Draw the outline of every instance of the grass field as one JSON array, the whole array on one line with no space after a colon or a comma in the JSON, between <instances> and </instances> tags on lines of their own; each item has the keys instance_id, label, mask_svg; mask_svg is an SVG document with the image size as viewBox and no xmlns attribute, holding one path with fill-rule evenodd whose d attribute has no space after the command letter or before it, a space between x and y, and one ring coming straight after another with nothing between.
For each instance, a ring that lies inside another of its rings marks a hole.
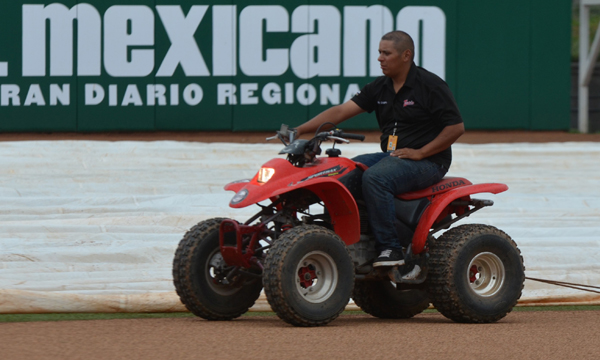
<instances>
[{"instance_id":1,"label":"grass field","mask_svg":"<svg viewBox=\"0 0 600 360\"><path fill-rule=\"evenodd\" d=\"M59 321L96 320L129 319L166 318L180 318L195 317L192 313L185 312L179 313L71 313L49 314L0 314L0 323L13 322ZM588 310L596 311L600 310L600 306L549 306L545 307L515 307L512 311L579 311ZM249 312L242 316L248 317L255 316L275 316L274 312ZM347 311L343 313L347 315L358 314L366 314L361 311ZM435 310L425 310L425 313L438 312Z\"/></svg>"}]
</instances>

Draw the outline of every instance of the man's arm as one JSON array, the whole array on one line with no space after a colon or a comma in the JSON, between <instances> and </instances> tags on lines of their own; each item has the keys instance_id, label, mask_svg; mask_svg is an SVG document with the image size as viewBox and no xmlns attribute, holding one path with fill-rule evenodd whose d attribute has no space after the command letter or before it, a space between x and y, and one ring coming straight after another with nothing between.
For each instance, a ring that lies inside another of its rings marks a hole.
<instances>
[{"instance_id":1,"label":"man's arm","mask_svg":"<svg viewBox=\"0 0 600 360\"><path fill-rule=\"evenodd\" d=\"M463 123L446 126L438 136L432 141L420 149L416 149L404 148L395 150L391 155L400 158L404 158L414 160L421 160L438 153L448 148L465 132Z\"/></svg>"},{"instance_id":2,"label":"man's arm","mask_svg":"<svg viewBox=\"0 0 600 360\"><path fill-rule=\"evenodd\" d=\"M298 136L308 133L314 133L323 123L330 122L336 125L342 122L365 111L361 108L352 100L349 100L342 104L329 108L303 124L297 127ZM327 125L323 130L329 129L331 127Z\"/></svg>"}]
</instances>

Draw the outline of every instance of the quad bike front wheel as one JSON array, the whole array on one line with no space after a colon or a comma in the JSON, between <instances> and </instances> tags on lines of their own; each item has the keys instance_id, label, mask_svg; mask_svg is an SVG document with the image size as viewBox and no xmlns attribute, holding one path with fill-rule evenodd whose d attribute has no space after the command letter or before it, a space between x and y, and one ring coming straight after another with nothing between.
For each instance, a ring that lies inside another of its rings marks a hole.
<instances>
[{"instance_id":1,"label":"quad bike front wheel","mask_svg":"<svg viewBox=\"0 0 600 360\"><path fill-rule=\"evenodd\" d=\"M426 292L419 289L410 289L404 290L398 289L396 285L389 281L356 281L352 297L357 306L367 313L373 316L384 319L408 319L422 312L429 307L430 302Z\"/></svg>"},{"instance_id":2,"label":"quad bike front wheel","mask_svg":"<svg viewBox=\"0 0 600 360\"><path fill-rule=\"evenodd\" d=\"M252 277L240 274L227 278L233 268L226 265L220 252L219 241L219 226L224 219L217 218L200 222L189 230L180 242L175 254L173 265L174 284L181 301L193 314L208 320L231 320L244 314L254 304L262 289L261 277Z\"/></svg>"},{"instance_id":3,"label":"quad bike front wheel","mask_svg":"<svg viewBox=\"0 0 600 360\"><path fill-rule=\"evenodd\" d=\"M315 326L324 325L334 320L345 308L348 303L354 284L354 266L346 245L342 241L334 232L319 226L310 225L296 227L285 232L274 242L265 260L263 280L265 292L268 301L271 307L281 319L295 326Z\"/></svg>"},{"instance_id":4,"label":"quad bike front wheel","mask_svg":"<svg viewBox=\"0 0 600 360\"><path fill-rule=\"evenodd\" d=\"M456 322L477 323L486 323L498 321L507 315L516 304L521 295L525 280L523 260L515 242L505 233L492 226L473 224L467 224L450 230L430 244L429 273L427 283L429 295L435 307L446 317Z\"/></svg>"}]
</instances>

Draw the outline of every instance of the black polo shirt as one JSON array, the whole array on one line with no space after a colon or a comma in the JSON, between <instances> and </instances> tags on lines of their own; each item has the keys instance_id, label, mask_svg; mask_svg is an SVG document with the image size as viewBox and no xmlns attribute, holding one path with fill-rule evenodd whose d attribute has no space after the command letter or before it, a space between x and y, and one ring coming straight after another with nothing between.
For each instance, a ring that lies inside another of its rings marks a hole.
<instances>
[{"instance_id":1,"label":"black polo shirt","mask_svg":"<svg viewBox=\"0 0 600 360\"><path fill-rule=\"evenodd\" d=\"M458 124L463 122L456 102L446 82L434 74L418 66L413 62L403 87L395 94L392 78L384 76L379 77L372 82L364 86L352 99L359 107L370 113L375 111L379 126L382 133L381 140L382 151L387 151L387 144L389 135L395 134L398 138L396 149L407 148L419 149L435 139L446 126ZM433 155L426 159L445 166L448 170L452 159L451 146L441 152Z\"/></svg>"}]
</instances>

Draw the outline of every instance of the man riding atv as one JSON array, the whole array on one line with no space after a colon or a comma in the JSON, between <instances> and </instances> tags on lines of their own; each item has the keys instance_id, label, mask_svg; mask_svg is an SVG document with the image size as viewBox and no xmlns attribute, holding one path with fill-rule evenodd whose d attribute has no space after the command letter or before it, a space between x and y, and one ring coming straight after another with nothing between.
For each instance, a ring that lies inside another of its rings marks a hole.
<instances>
[{"instance_id":1,"label":"man riding atv","mask_svg":"<svg viewBox=\"0 0 600 360\"><path fill-rule=\"evenodd\" d=\"M210 320L231 320L247 312L263 290L272 309L281 319L295 326L320 326L331 322L343 312L350 298L365 312L380 318L404 319L416 316L432 304L445 316L454 321L482 323L498 321L511 311L520 297L524 281L524 264L517 245L507 234L492 226L483 224L465 224L449 229L452 225L481 209L493 205L493 201L471 197L480 193L499 194L509 189L506 184L492 183L475 184L464 178L444 176L451 162L451 145L464 131L459 111L447 86L440 78L414 65L412 40L404 32L391 32L381 39L379 60L385 75L368 84L350 101L327 110L293 131L283 124L276 137L286 146L278 153L287 159L274 158L264 163L252 178L229 182L224 189L235 193L228 206L236 209L257 205L259 211L245 221L219 217L203 220L188 231L178 245L173 262L173 280L178 295L187 308L199 317ZM363 135L345 133L337 124L364 111L375 111L382 131L382 153L357 156L354 160L343 157L335 144L364 139ZM297 134L304 134L317 128L311 140L295 139ZM321 156L321 144L332 141L334 145ZM335 128L320 131L329 124ZM433 235L446 229L438 238Z\"/></svg>"},{"instance_id":2,"label":"man riding atv","mask_svg":"<svg viewBox=\"0 0 600 360\"><path fill-rule=\"evenodd\" d=\"M381 133L381 153L364 154L352 159L369 167L362 175L362 196L366 201L369 223L377 243L378 257L372 265L376 267L404 265L402 246L410 243L411 238L400 238L394 223L394 196L400 194L426 188L439 182L448 171L452 159L451 146L464 132L463 122L454 98L447 84L439 77L414 64L414 44L412 38L404 31L394 31L384 35L379 46L379 60L384 75L363 87L352 99L343 104L332 107L296 128L297 136L308 133L312 134L319 128L327 123L338 124L361 113L375 111ZM352 192L355 197L362 197Z\"/></svg>"}]
</instances>

